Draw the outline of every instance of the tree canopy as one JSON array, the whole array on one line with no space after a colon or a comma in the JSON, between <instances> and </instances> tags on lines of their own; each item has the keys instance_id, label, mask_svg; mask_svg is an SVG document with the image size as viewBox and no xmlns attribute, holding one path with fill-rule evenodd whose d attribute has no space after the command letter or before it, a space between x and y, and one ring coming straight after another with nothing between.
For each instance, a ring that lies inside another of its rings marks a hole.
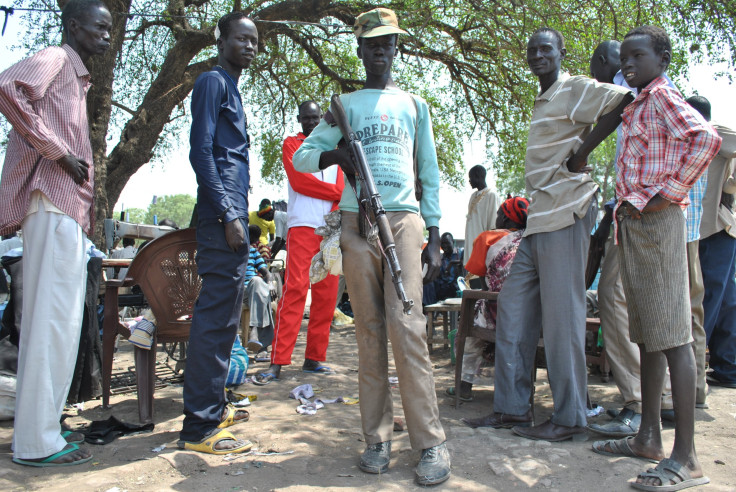
<instances>
[{"instance_id":1,"label":"tree canopy","mask_svg":"<svg viewBox=\"0 0 736 492\"><path fill-rule=\"evenodd\" d=\"M89 111L96 170L96 211L99 224L111 211L129 177L150 160L165 157L170 148L187 142L189 109L186 100L198 75L215 65L214 28L218 17L233 10L243 10L255 20L260 35L260 53L240 82L256 152L262 156L264 179L275 184L285 178L280 165L281 140L295 115L298 102L312 98L325 108L332 92L350 92L362 87L364 71L355 54L356 44L351 27L357 14L377 6L369 2L342 0L105 0L113 16L112 47L104 57L92 60L93 89L89 92ZM525 46L530 34L542 25L556 28L565 35L568 55L562 67L574 74L587 73L590 54L600 40L621 39L630 28L643 24L663 25L675 40L672 74L685 70L688 58L736 62L734 0L536 0L396 0L383 4L397 12L401 26L410 33L400 37L395 77L400 87L426 98L431 108L443 180L456 186L463 180L462 145L469 137L487 136L487 158L500 178L499 189L521 192L526 131L537 86L526 65ZM28 14L30 35L23 41L29 50L60 41L58 10L67 0L25 0L22 7L39 9ZM600 154L601 163L611 159Z\"/></svg>"}]
</instances>

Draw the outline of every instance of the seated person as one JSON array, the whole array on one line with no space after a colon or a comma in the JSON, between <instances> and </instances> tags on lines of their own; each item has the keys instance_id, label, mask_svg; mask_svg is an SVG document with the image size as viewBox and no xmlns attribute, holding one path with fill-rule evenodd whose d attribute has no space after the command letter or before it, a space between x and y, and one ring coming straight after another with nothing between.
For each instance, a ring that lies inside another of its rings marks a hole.
<instances>
[{"instance_id":1,"label":"seated person","mask_svg":"<svg viewBox=\"0 0 736 492\"><path fill-rule=\"evenodd\" d=\"M261 241L260 235L261 229L256 225L251 224L248 228L249 232L250 245L256 249L265 261L271 260L272 256L271 248L266 244Z\"/></svg>"},{"instance_id":2,"label":"seated person","mask_svg":"<svg viewBox=\"0 0 736 492\"><path fill-rule=\"evenodd\" d=\"M269 361L267 347L271 345L274 335L273 312L271 308L271 301L275 298L276 293L267 264L259 251L251 243L249 256L246 269L244 301L250 309L250 332L247 349L256 354L256 362ZM253 234L251 229L255 226L249 226L249 234Z\"/></svg>"},{"instance_id":3,"label":"seated person","mask_svg":"<svg viewBox=\"0 0 736 492\"><path fill-rule=\"evenodd\" d=\"M431 283L424 285L423 298L423 305L433 304L446 299L457 297L457 278L462 275L462 268L463 248L455 248L454 238L451 233L447 232L442 235L440 245L443 253L441 257L441 267L439 276Z\"/></svg>"},{"instance_id":4,"label":"seated person","mask_svg":"<svg viewBox=\"0 0 736 492\"><path fill-rule=\"evenodd\" d=\"M135 238L125 237L122 240L122 248L113 250L110 255L110 259L131 259L135 257L137 250L135 247ZM124 279L129 268L123 267L110 267L106 269L106 274L108 279Z\"/></svg>"},{"instance_id":5,"label":"seated person","mask_svg":"<svg viewBox=\"0 0 736 492\"><path fill-rule=\"evenodd\" d=\"M492 292L500 292L503 283L510 271L512 263L526 226L528 202L524 197L509 197L498 210L495 230L482 232L473 242L473 251L465 267L468 272L479 276L483 276L488 290ZM460 389L460 400L465 401L472 401L472 387L479 373L484 358L487 342L474 337L467 337L465 342ZM496 303L483 300L478 300L475 307L474 324L487 329L495 329ZM455 396L455 387L445 390L448 395Z\"/></svg>"}]
</instances>

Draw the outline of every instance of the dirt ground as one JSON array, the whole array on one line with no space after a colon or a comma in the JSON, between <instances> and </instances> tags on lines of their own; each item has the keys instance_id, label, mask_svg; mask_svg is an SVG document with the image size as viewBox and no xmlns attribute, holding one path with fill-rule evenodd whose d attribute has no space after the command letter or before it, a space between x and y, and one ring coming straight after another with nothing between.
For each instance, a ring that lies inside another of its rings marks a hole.
<instances>
[{"instance_id":1,"label":"dirt ground","mask_svg":"<svg viewBox=\"0 0 736 492\"><path fill-rule=\"evenodd\" d=\"M403 490L414 490L413 473L419 452L411 449L406 432L395 432L390 472L381 476L363 474L356 465L364 446L358 405L328 404L311 417L296 413L297 401L288 398L289 391L300 384L311 383L319 398L357 397L357 351L353 326L333 329L327 363L337 372L331 376L301 373L305 343L304 325L293 358L294 365L282 370L282 380L260 387L248 383L240 386L237 391L258 397L249 408L251 421L230 428L236 435L249 439L260 454L276 451L283 454L214 456L178 450L175 444L182 421L182 387L176 384L156 391L154 432L122 437L105 446L90 446L95 458L89 463L74 467L37 469L15 465L11 461L12 421L0 423L0 490L150 491L157 490L205 491L247 490ZM449 361L449 350L440 348L432 354L441 420L447 434L453 465L453 477L435 490L495 491L527 488L566 491L631 490L626 482L648 467L647 463L628 458L608 458L591 452L592 433L585 443L558 443L534 442L514 436L510 430L470 429L459 420L463 417L475 417L491 412L493 398L492 379L476 387L474 401L454 409L454 400L444 394L445 389L453 384L454 370ZM696 445L706 474L711 480L708 490L736 490L736 394L736 390L711 388L708 410L697 410ZM112 397L112 409L102 409L100 401L87 402L81 411L66 420L74 428L114 415L125 422L137 423L138 418L135 392ZM602 383L599 375L589 376L590 399L607 408L620 408L622 403L613 382ZM546 372L540 369L537 382L536 419L540 423L551 415L552 404ZM132 353L128 342L121 342L115 370L131 365ZM394 415L403 417L398 388L394 383ZM663 434L667 449L672 443L674 431L666 426ZM267 366L262 363L250 366L251 375ZM601 416L590 420L604 422L609 418Z\"/></svg>"}]
</instances>

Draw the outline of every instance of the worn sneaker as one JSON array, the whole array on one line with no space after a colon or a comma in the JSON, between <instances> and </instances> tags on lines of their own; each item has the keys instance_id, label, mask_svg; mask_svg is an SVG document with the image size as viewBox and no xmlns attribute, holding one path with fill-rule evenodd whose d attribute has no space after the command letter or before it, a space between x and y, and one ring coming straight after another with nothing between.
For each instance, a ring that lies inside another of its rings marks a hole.
<instances>
[{"instance_id":1,"label":"worn sneaker","mask_svg":"<svg viewBox=\"0 0 736 492\"><path fill-rule=\"evenodd\" d=\"M391 441L386 441L368 445L367 446L361 457L359 465L360 469L367 473L379 474L386 473L389 467L391 447Z\"/></svg>"},{"instance_id":2,"label":"worn sneaker","mask_svg":"<svg viewBox=\"0 0 736 492\"><path fill-rule=\"evenodd\" d=\"M445 443L436 446L422 450L421 457L415 473L415 481L420 485L433 485L441 483L445 481L449 478L451 471L451 463L450 456Z\"/></svg>"}]
</instances>

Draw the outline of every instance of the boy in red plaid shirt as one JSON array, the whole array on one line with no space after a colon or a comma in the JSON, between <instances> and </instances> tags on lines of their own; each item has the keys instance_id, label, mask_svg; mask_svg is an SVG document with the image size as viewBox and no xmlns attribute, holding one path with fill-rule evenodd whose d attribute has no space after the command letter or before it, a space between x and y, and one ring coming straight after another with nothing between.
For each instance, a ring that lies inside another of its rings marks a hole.
<instances>
[{"instance_id":1,"label":"boy in red plaid shirt","mask_svg":"<svg viewBox=\"0 0 736 492\"><path fill-rule=\"evenodd\" d=\"M704 475L694 449L694 422L696 366L692 344L686 251L685 210L689 202L688 191L702 174L720 147L721 140L711 126L668 85L663 75L670 63L671 44L667 33L659 27L643 26L628 32L621 47L621 71L628 84L639 89L639 96L624 110L622 128L622 151L617 162L617 239L621 246L621 274L628 305L630 340L639 345L641 357L642 420L639 432L634 438L594 442L593 449L600 454L633 456L660 463L639 476L631 486L644 490L675 490L708 483L709 479ZM665 458L660 429L660 397L667 366L670 370L675 416L675 442L670 458Z\"/></svg>"}]
</instances>

